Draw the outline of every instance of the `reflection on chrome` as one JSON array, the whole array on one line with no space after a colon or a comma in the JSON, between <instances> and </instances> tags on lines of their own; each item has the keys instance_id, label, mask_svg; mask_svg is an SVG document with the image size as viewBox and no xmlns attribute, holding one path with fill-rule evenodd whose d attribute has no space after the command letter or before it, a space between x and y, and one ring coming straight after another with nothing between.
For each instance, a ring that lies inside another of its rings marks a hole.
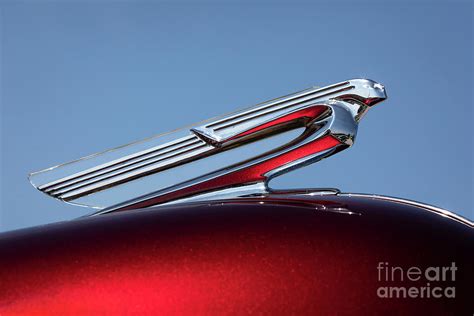
<instances>
[{"instance_id":1,"label":"reflection on chrome","mask_svg":"<svg viewBox=\"0 0 474 316\"><path fill-rule=\"evenodd\" d=\"M351 146L355 139L359 121L370 107L386 99L385 89L381 84L365 79L354 79L321 88L312 88L276 99L203 123L107 151L48 169L30 174L30 182L42 192L65 202L96 208L99 214L120 210L149 207L155 205L263 194L269 193L268 182L271 178L300 167L320 160Z\"/></svg>"}]
</instances>

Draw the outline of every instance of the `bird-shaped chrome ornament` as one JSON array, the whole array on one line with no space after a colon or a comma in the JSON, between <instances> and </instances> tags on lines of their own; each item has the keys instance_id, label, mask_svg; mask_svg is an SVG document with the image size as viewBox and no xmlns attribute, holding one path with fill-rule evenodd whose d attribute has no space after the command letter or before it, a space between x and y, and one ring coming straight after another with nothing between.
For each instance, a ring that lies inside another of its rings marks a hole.
<instances>
[{"instance_id":1,"label":"bird-shaped chrome ornament","mask_svg":"<svg viewBox=\"0 0 474 316\"><path fill-rule=\"evenodd\" d=\"M203 123L97 154L68 163L30 174L30 182L41 191L53 197L66 202L96 208L98 214L121 210L143 208L157 205L211 199L233 198L270 192L268 181L276 176L327 157L351 146L354 142L359 122L367 110L387 98L384 86L374 81L366 79L353 79L320 88L312 88L279 98Z\"/></svg>"}]
</instances>

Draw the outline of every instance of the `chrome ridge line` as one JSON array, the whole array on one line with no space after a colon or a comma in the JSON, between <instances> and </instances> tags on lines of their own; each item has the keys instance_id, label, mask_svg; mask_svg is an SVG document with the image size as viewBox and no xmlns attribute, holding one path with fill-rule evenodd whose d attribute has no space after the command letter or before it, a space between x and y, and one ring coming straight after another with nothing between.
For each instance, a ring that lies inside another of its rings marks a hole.
<instances>
[{"instance_id":1,"label":"chrome ridge line","mask_svg":"<svg viewBox=\"0 0 474 316\"><path fill-rule=\"evenodd\" d=\"M338 193L339 196L354 197L371 198L369 199L389 201L397 203L409 205L424 209L428 211L451 219L471 227L474 227L474 222L468 219L454 213L448 210L441 208L428 204L419 202L412 200L394 197L382 195L373 194L353 193Z\"/></svg>"}]
</instances>

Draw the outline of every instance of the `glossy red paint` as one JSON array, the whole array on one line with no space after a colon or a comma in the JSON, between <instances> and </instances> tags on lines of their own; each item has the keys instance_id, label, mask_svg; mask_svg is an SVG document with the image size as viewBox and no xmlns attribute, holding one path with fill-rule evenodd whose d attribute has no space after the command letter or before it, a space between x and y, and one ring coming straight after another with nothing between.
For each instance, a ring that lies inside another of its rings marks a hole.
<instances>
[{"instance_id":1,"label":"glossy red paint","mask_svg":"<svg viewBox=\"0 0 474 316\"><path fill-rule=\"evenodd\" d=\"M178 198L182 198L187 196L214 190L235 185L243 185L265 180L265 174L279 167L307 156L333 148L342 144L339 140L329 135L326 135L289 152L284 153L259 163L212 179L204 182L200 183L166 194L140 202L135 203L120 209L118 211L149 207Z\"/></svg>"},{"instance_id":2,"label":"glossy red paint","mask_svg":"<svg viewBox=\"0 0 474 316\"><path fill-rule=\"evenodd\" d=\"M314 119L326 110L326 106L315 106L306 108L287 115L285 115L279 118L263 124L237 135L229 139L230 140L237 139L247 135L250 135L269 128L275 126L293 121L301 120L302 122L301 126L305 126L303 124L309 120Z\"/></svg>"},{"instance_id":3,"label":"glossy red paint","mask_svg":"<svg viewBox=\"0 0 474 316\"><path fill-rule=\"evenodd\" d=\"M457 315L471 314L473 310L471 297L474 267L472 257L474 235L472 227L421 208L398 203L362 198L335 196L314 197L309 200L296 196L283 198L275 197L185 205L115 213L0 234L0 315L108 315L135 314L139 315L200 314L263 314L268 315L313 314L366 315L400 313L404 314ZM380 261L402 266L444 266L457 262L456 299L384 299L377 297L376 291L380 284L377 278L377 266Z\"/></svg>"}]
</instances>

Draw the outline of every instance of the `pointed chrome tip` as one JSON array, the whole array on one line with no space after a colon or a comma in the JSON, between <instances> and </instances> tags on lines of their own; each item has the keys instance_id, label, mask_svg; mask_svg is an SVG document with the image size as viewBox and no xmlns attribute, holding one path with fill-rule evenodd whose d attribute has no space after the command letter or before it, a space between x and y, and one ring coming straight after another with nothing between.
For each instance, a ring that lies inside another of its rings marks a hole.
<instances>
[{"instance_id":1,"label":"pointed chrome tip","mask_svg":"<svg viewBox=\"0 0 474 316\"><path fill-rule=\"evenodd\" d=\"M370 79L354 79L349 81L356 87L360 87L358 89L362 89L365 91L359 91L359 94L364 95L363 102L369 106L373 106L387 99L387 95L386 91L385 86L377 82Z\"/></svg>"}]
</instances>

